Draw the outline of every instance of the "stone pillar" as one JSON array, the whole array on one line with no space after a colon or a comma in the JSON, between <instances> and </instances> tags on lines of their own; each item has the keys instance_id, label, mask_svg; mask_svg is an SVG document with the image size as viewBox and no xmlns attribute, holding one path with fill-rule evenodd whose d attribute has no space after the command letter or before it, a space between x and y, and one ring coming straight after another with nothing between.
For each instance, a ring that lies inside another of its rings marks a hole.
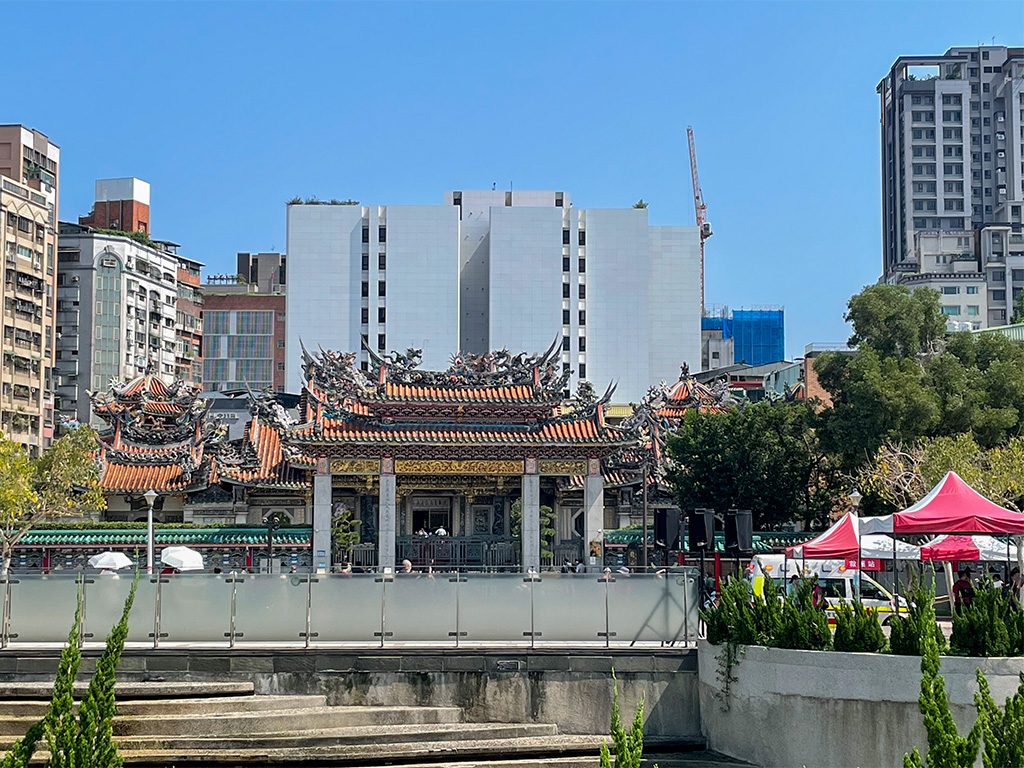
<instances>
[{"instance_id":1,"label":"stone pillar","mask_svg":"<svg viewBox=\"0 0 1024 768\"><path fill-rule=\"evenodd\" d=\"M329 570L332 564L331 530L332 504L332 478L329 459L322 457L318 459L316 476L314 476L312 525L313 531L313 556L312 560L313 570L318 572Z\"/></svg>"},{"instance_id":2,"label":"stone pillar","mask_svg":"<svg viewBox=\"0 0 1024 768\"><path fill-rule=\"evenodd\" d=\"M394 572L396 564L397 499L396 488L396 477L394 473L394 460L390 457L383 457L381 463L379 505L378 552L378 564L381 571L388 569Z\"/></svg>"},{"instance_id":3,"label":"stone pillar","mask_svg":"<svg viewBox=\"0 0 1024 768\"><path fill-rule=\"evenodd\" d=\"M604 486L600 459L593 458L588 460L588 474L585 480L584 507L585 522L584 561L588 567L598 570L603 569L604 494Z\"/></svg>"},{"instance_id":4,"label":"stone pillar","mask_svg":"<svg viewBox=\"0 0 1024 768\"><path fill-rule=\"evenodd\" d=\"M521 541L522 563L523 572L540 571L540 477L538 473L537 462L536 458L526 458L525 463L525 472L522 479Z\"/></svg>"}]
</instances>

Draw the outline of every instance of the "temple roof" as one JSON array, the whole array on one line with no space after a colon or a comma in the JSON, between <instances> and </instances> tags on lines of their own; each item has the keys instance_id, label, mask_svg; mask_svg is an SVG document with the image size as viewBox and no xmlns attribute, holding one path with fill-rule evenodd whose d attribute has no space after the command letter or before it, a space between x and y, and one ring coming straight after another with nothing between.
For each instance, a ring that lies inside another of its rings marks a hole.
<instances>
[{"instance_id":1,"label":"temple roof","mask_svg":"<svg viewBox=\"0 0 1024 768\"><path fill-rule=\"evenodd\" d=\"M384 454L389 447L459 445L469 448L502 447L575 448L592 447L591 455L601 455L610 448L631 443L631 433L605 423L603 410L615 388L611 387L598 399L588 383L582 384L575 398L564 401L564 389L569 373L562 370L558 344L553 344L543 355L511 355L506 349L482 355L455 355L446 371L420 370L421 351L416 350L380 356L368 349L376 368L372 379L355 368L355 353L337 353L321 349L315 356L302 348L307 382L300 405L300 424L286 425L282 433L285 444L305 453L313 445L336 444L356 452L362 445L368 453Z\"/></svg>"},{"instance_id":2,"label":"temple roof","mask_svg":"<svg viewBox=\"0 0 1024 768\"><path fill-rule=\"evenodd\" d=\"M245 430L239 460L234 462L234 454L228 455L230 451L222 450L218 466L221 478L225 482L241 485L280 489L305 489L309 485L302 471L295 468L290 464L282 445L280 429L256 412Z\"/></svg>"},{"instance_id":3,"label":"temple roof","mask_svg":"<svg viewBox=\"0 0 1024 768\"><path fill-rule=\"evenodd\" d=\"M109 492L141 493L151 489L159 492L170 493L200 490L218 481L215 456L208 448L222 440L227 431L209 418L210 402L198 400L199 389L179 381L169 384L149 371L144 375L127 382L113 380L106 393L90 392L94 412L107 423L109 428L100 436L99 457L101 465L100 487Z\"/></svg>"},{"instance_id":4,"label":"temple roof","mask_svg":"<svg viewBox=\"0 0 1024 768\"><path fill-rule=\"evenodd\" d=\"M725 408L714 392L708 387L698 382L691 377L685 375L665 392L663 405L655 412L658 417L672 420L681 419L687 411L696 410L703 412L724 412Z\"/></svg>"}]
</instances>

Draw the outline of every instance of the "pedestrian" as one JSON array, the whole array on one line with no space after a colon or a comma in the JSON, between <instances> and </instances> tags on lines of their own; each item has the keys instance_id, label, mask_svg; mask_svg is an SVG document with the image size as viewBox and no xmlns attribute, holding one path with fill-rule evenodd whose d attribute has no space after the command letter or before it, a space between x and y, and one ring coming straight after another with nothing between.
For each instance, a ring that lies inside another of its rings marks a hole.
<instances>
[{"instance_id":1,"label":"pedestrian","mask_svg":"<svg viewBox=\"0 0 1024 768\"><path fill-rule=\"evenodd\" d=\"M404 559L402 562L402 573L407 573L405 574L413 573L413 567L411 561L408 559Z\"/></svg>"},{"instance_id":2,"label":"pedestrian","mask_svg":"<svg viewBox=\"0 0 1024 768\"><path fill-rule=\"evenodd\" d=\"M1022 577L1019 567L1014 567L1010 573L1008 583L1004 589L1008 594L1011 606L1017 610L1021 610Z\"/></svg>"},{"instance_id":3,"label":"pedestrian","mask_svg":"<svg viewBox=\"0 0 1024 768\"><path fill-rule=\"evenodd\" d=\"M992 588L994 589L1001 590L1003 586L1003 582L999 571L996 567L991 567L989 573L990 578L992 582Z\"/></svg>"},{"instance_id":4,"label":"pedestrian","mask_svg":"<svg viewBox=\"0 0 1024 768\"><path fill-rule=\"evenodd\" d=\"M585 573L585 567L581 559L576 559L575 572L579 574Z\"/></svg>"},{"instance_id":5,"label":"pedestrian","mask_svg":"<svg viewBox=\"0 0 1024 768\"><path fill-rule=\"evenodd\" d=\"M970 606L973 601L975 592L971 580L972 570L965 567L958 572L958 580L953 584L952 591L955 611L959 614L963 607Z\"/></svg>"},{"instance_id":6,"label":"pedestrian","mask_svg":"<svg viewBox=\"0 0 1024 768\"><path fill-rule=\"evenodd\" d=\"M795 600L797 594L799 590L800 576L796 574L790 577L787 587L786 594L791 600Z\"/></svg>"}]
</instances>

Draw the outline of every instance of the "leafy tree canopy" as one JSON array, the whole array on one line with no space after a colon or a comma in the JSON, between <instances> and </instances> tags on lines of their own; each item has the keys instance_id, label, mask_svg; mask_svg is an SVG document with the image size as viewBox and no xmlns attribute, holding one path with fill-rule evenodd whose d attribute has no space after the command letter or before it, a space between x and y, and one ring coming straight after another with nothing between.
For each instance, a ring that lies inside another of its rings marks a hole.
<instances>
[{"instance_id":1,"label":"leafy tree canopy","mask_svg":"<svg viewBox=\"0 0 1024 768\"><path fill-rule=\"evenodd\" d=\"M753 510L755 528L770 528L797 518L822 520L845 499L848 487L819 446L815 432L817 418L811 405L803 403L785 405L762 402L742 409L721 413L688 412L675 436L669 438L669 454L673 464L667 475L683 510L707 506L721 511L732 508Z\"/></svg>"},{"instance_id":2,"label":"leafy tree canopy","mask_svg":"<svg viewBox=\"0 0 1024 768\"><path fill-rule=\"evenodd\" d=\"M913 356L930 350L932 346L945 333L945 319L942 313L938 291L921 287L912 293L904 286L877 284L868 287L850 299L845 319L853 324L854 332L849 341L851 345L872 347L883 356Z\"/></svg>"}]
</instances>

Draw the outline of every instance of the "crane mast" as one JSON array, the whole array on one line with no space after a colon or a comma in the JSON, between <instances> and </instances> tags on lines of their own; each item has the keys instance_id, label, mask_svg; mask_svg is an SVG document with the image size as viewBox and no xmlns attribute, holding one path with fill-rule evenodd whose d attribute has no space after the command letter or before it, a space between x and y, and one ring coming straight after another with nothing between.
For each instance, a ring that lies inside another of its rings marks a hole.
<instances>
[{"instance_id":1,"label":"crane mast","mask_svg":"<svg viewBox=\"0 0 1024 768\"><path fill-rule=\"evenodd\" d=\"M698 175L694 136L692 127L688 126L687 131L696 222L699 231L700 247L701 310L703 315L705 307L704 264L704 241L712 235L712 229L706 218L707 205L704 203Z\"/></svg>"}]
</instances>

